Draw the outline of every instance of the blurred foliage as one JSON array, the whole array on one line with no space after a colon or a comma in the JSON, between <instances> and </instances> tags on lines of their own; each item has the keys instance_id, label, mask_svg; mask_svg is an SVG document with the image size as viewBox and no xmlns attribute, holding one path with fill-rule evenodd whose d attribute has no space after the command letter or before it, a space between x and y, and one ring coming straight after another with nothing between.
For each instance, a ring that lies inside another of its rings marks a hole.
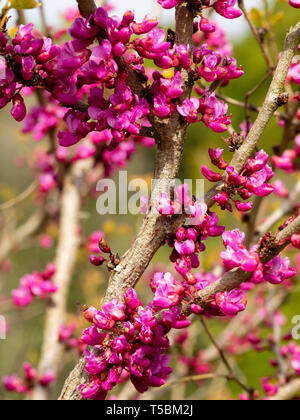
<instances>
[{"instance_id":1,"label":"blurred foliage","mask_svg":"<svg viewBox=\"0 0 300 420\"><path fill-rule=\"evenodd\" d=\"M10 327L9 335L6 341L0 341L0 377L14 372L21 373L23 361L29 361L37 366L42 338L45 302L37 302L32 307L20 312L12 311L6 314ZM32 181L32 175L28 168L19 165L24 155L28 156L36 145L30 137L20 134L20 128L9 115L8 107L0 112L0 136L2 145L0 159L0 200L5 201L23 191ZM95 269L89 265L87 251L81 250L78 255L78 263L75 268L73 281L68 303L69 321L78 323L78 335L85 325L81 318L81 305L86 304L99 306L101 296L106 289L108 274L103 270ZM92 199L83 211L82 229L85 236L101 228L113 250L122 254L128 248L142 221L142 216L99 216L96 211L96 199ZM221 92L225 95L243 101L246 93L264 77L266 69L260 50L252 36L248 33L233 39L235 56L239 64L243 65L246 74L241 79L233 81ZM49 250L41 249L36 237L10 257L14 268L8 274L0 273L0 295L8 297L11 290L18 285L20 277L29 272L43 269L48 262L55 258L55 245ZM200 167L208 162L207 147L225 147L222 136L214 133L202 124L190 126L180 178L185 179L202 178ZM271 23L275 28L274 39L281 50L286 31L295 21L296 10L291 8L284 2L280 2L272 22L258 9L252 11L252 17L257 23L267 26ZM238 358L238 365L244 373L250 385L260 389L259 378L272 373L268 363L269 353L250 353ZM154 151L140 149L129 165L129 176L143 176L148 180L153 168ZM222 245L220 238L208 241L208 248L202 263L202 269L210 269L218 260L218 255ZM261 140L261 145L267 152L280 142L281 131L273 120ZM294 315L299 313L299 291L293 293L282 309L286 316L288 329ZM66 376L77 359L77 354L69 354L64 362L57 385L53 391L53 398L57 396ZM156 267L173 268L168 262L169 249L165 246L156 255L148 272ZM230 105L229 109L233 116L233 127L239 132L239 126L244 119L244 109ZM10 214L21 220L25 219L33 210L29 199L15 210L16 214ZM241 391L234 385L229 385L225 394L224 388L213 398L227 398L236 397ZM234 217L222 216L221 220L229 229L243 226L239 217L234 213ZM260 105L264 99L269 81L267 81L252 98L250 102ZM147 274L137 288L146 302L151 293L146 286ZM205 336L200 334L196 346L200 349L209 344ZM218 334L226 323L222 322L212 322L213 333ZM0 384L0 399L17 398L19 396L5 394ZM55 239L57 235L57 227L51 226L49 232ZM197 388L197 384L190 384L188 388L190 396ZM268 199L262 210L269 211ZM226 157L230 159L230 153L226 151ZM171 394L162 394L165 398ZM211 185L206 182L206 189ZM160 399L161 394L155 394ZM292 181L287 179L291 186Z\"/></svg>"}]
</instances>

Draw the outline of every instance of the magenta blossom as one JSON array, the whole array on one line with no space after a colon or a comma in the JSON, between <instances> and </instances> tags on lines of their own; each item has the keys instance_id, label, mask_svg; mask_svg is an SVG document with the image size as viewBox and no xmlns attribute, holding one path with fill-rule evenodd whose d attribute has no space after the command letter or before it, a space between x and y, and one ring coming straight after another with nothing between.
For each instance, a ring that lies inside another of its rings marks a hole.
<instances>
[{"instance_id":1,"label":"magenta blossom","mask_svg":"<svg viewBox=\"0 0 300 420\"><path fill-rule=\"evenodd\" d=\"M227 270L230 270L234 268L239 267L245 271L250 272L254 272L257 268L259 261L259 256L255 253L249 252L243 244L245 238L245 234L238 229L230 232L225 232L223 235L223 240L226 247L226 252L223 252L220 254L224 265Z\"/></svg>"},{"instance_id":2,"label":"magenta blossom","mask_svg":"<svg viewBox=\"0 0 300 420\"><path fill-rule=\"evenodd\" d=\"M158 2L162 7L166 9L170 9L176 6L184 0L158 0Z\"/></svg>"},{"instance_id":3,"label":"magenta blossom","mask_svg":"<svg viewBox=\"0 0 300 420\"><path fill-rule=\"evenodd\" d=\"M156 294L153 300L153 305L158 308L164 309L169 308L178 304L180 297L184 291L184 287L179 283L174 280L173 276L169 273L156 273L151 284L152 291Z\"/></svg>"},{"instance_id":4,"label":"magenta blossom","mask_svg":"<svg viewBox=\"0 0 300 420\"><path fill-rule=\"evenodd\" d=\"M299 9L300 7L300 0L289 0L289 3L292 7L297 8Z\"/></svg>"},{"instance_id":5,"label":"magenta blossom","mask_svg":"<svg viewBox=\"0 0 300 420\"><path fill-rule=\"evenodd\" d=\"M180 114L181 115L185 117L189 123L196 123L198 120L198 111L200 104L200 102L198 98L193 97L190 99L185 99L182 105L181 106L177 105L177 109Z\"/></svg>"},{"instance_id":6,"label":"magenta blossom","mask_svg":"<svg viewBox=\"0 0 300 420\"><path fill-rule=\"evenodd\" d=\"M266 264L264 268L264 280L272 284L280 284L286 280L291 278L296 275L296 270L290 266L290 261L288 257L283 258L279 255Z\"/></svg>"},{"instance_id":7,"label":"magenta blossom","mask_svg":"<svg viewBox=\"0 0 300 420\"><path fill-rule=\"evenodd\" d=\"M235 316L240 312L245 310L246 308L246 304L244 300L244 296L242 291L240 290L232 290L231 292L217 293L215 296L215 301L217 305L221 311L225 316L233 317Z\"/></svg>"}]
</instances>

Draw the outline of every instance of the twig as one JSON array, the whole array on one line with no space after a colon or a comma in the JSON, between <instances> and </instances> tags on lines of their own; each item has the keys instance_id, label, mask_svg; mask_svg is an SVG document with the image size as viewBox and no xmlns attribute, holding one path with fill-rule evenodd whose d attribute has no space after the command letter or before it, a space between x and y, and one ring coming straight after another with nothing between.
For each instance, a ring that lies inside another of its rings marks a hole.
<instances>
[{"instance_id":1,"label":"twig","mask_svg":"<svg viewBox=\"0 0 300 420\"><path fill-rule=\"evenodd\" d=\"M42 225L45 220L45 213L42 208L35 213L22 225L11 235L2 239L0 246L0 262L3 262L5 259L13 249L21 245L27 239L32 236L40 229Z\"/></svg>"},{"instance_id":2,"label":"twig","mask_svg":"<svg viewBox=\"0 0 300 420\"><path fill-rule=\"evenodd\" d=\"M285 81L292 60L297 50L300 39L300 20L294 29L293 27L288 34L285 41L285 45L276 69L267 95L261 110L257 118L244 143L236 153L231 163L239 172L242 169L248 158L254 152L260 138L276 110L286 101L285 95L283 95Z\"/></svg>"},{"instance_id":3,"label":"twig","mask_svg":"<svg viewBox=\"0 0 300 420\"><path fill-rule=\"evenodd\" d=\"M31 185L24 190L21 194L7 202L0 204L0 211L6 211L10 209L25 200L35 191L37 186L37 182L35 180Z\"/></svg>"},{"instance_id":4,"label":"twig","mask_svg":"<svg viewBox=\"0 0 300 420\"><path fill-rule=\"evenodd\" d=\"M39 10L42 26L42 30L44 34L45 35L49 38L52 38L52 34L51 34L48 26L46 20L45 12L44 7L44 0L40 0L40 5Z\"/></svg>"},{"instance_id":5,"label":"twig","mask_svg":"<svg viewBox=\"0 0 300 420\"><path fill-rule=\"evenodd\" d=\"M266 314L263 312L257 311L254 316L252 321L250 323L244 324L244 318L240 316L231 321L227 327L222 333L220 337L217 340L218 345L223 348L230 344L230 333L235 332L239 337L243 337L247 335L250 331L256 328L266 320L266 317L268 317L274 309L278 309L286 299L288 295L287 290L280 290L271 300L266 306ZM207 362L212 362L217 358L218 354L215 347L213 345L207 349L204 354L204 360ZM247 314L244 315L247 317Z\"/></svg>"},{"instance_id":6,"label":"twig","mask_svg":"<svg viewBox=\"0 0 300 420\"><path fill-rule=\"evenodd\" d=\"M42 376L46 371L50 369L57 375L63 352L63 348L58 341L58 334L60 325L63 324L66 314L66 308L67 300L78 249L80 243L78 233L79 218L81 203L81 195L80 186L85 177L86 172L91 168L91 161L79 161L73 167L70 174L65 177L61 200L61 212L59 229L60 233L55 262L56 271L53 283L58 286L58 290L53 299L53 304L47 309L43 343L42 348L39 366L39 372ZM48 389L37 386L34 390L32 396L32 400L43 400L48 399L50 393Z\"/></svg>"},{"instance_id":7,"label":"twig","mask_svg":"<svg viewBox=\"0 0 300 420\"><path fill-rule=\"evenodd\" d=\"M204 302L209 298L216 295L216 293L221 292L230 291L239 288L241 284L247 281L251 278L252 274L244 271L238 268L226 273L223 277L204 289L200 291L197 295L196 301L199 301L200 304ZM262 259L262 263L264 264L273 259L277 255L289 244L288 239L295 233L300 233L300 216L298 216L293 222L288 225L285 229L278 233L277 238L277 242L275 247L269 250L268 255ZM182 313L188 316L192 314L189 304L185 304L182 309Z\"/></svg>"},{"instance_id":8,"label":"twig","mask_svg":"<svg viewBox=\"0 0 300 420\"><path fill-rule=\"evenodd\" d=\"M295 209L300 199L300 181L298 181L294 189L290 194L288 198L282 203L281 207L270 215L258 228L256 233L256 237L261 236L267 232L281 220L286 216L292 213Z\"/></svg>"},{"instance_id":9,"label":"twig","mask_svg":"<svg viewBox=\"0 0 300 420\"><path fill-rule=\"evenodd\" d=\"M222 349L214 338L209 329L206 322L202 316L200 320L204 329L210 340L217 350L219 354L221 359L227 370L229 375L227 379L231 380L235 382L251 396L252 395L253 395L254 390L243 383L236 377L230 364L228 361L224 351Z\"/></svg>"},{"instance_id":10,"label":"twig","mask_svg":"<svg viewBox=\"0 0 300 420\"><path fill-rule=\"evenodd\" d=\"M231 165L240 172L250 156L254 152L263 133L275 112L282 103L286 101L286 97L283 94L284 86L289 68L293 58L297 50L300 39L300 20L295 27L291 29L286 37L284 48L277 66L269 89L266 98L255 122L242 146L235 153ZM205 196L205 201L209 208L215 203L214 200L215 195L224 187L224 183L220 181L213 186L207 193Z\"/></svg>"},{"instance_id":11,"label":"twig","mask_svg":"<svg viewBox=\"0 0 300 420\"><path fill-rule=\"evenodd\" d=\"M181 220L169 219L160 216L155 207L155 199L162 191L161 187L152 191L151 209L144 222L142 229L133 245L123 258L110 279L105 301L115 298L121 299L125 291L130 287L134 287L149 264L156 252L165 240L177 227ZM244 145L237 153L234 160L237 169L241 170L246 161L254 149L260 137L272 116L280 104L282 93L287 72L299 42L300 36L300 21L296 28L289 33L287 37L285 47L278 65L264 105ZM175 178L178 172L186 136L187 125L180 118L176 111L169 119L163 120L155 119L156 140L158 145L158 150L156 162L155 179L169 181ZM193 13L186 5L186 3L182 3L176 7L176 42L180 44L191 45L193 30ZM88 377L84 372L84 359L82 358L79 363L66 381L60 399L65 400L75 400L81 399L78 389L79 384L84 383ZM245 273L241 271L233 273L217 282L217 286L224 290L228 287L237 288L245 278ZM95 4L89 0L78 0L80 9L86 16L91 14L94 10ZM182 76L185 88L182 99L190 95L191 87L189 83L188 72L183 69ZM211 191L206 198L209 205L214 203ZM215 188L219 187L224 183L218 183Z\"/></svg>"},{"instance_id":12,"label":"twig","mask_svg":"<svg viewBox=\"0 0 300 420\"><path fill-rule=\"evenodd\" d=\"M243 13L255 38L261 50L269 70L274 70L274 64L267 47L264 40L259 34L255 26L252 21L250 16L245 6L244 1L245 0L238 0L239 6Z\"/></svg>"},{"instance_id":13,"label":"twig","mask_svg":"<svg viewBox=\"0 0 300 420\"><path fill-rule=\"evenodd\" d=\"M251 120L249 112L249 100L254 93L262 86L271 75L272 73L269 69L266 74L251 90L246 93L245 98L245 103L244 108L245 112L245 116L247 127L247 135L250 129Z\"/></svg>"},{"instance_id":14,"label":"twig","mask_svg":"<svg viewBox=\"0 0 300 420\"><path fill-rule=\"evenodd\" d=\"M279 376L281 383L285 383L286 379L287 367L287 365L281 352L282 333L281 328L276 319L276 308L273 308L271 316L273 331L273 350L276 356L279 368ZM272 292L274 293L273 289Z\"/></svg>"},{"instance_id":15,"label":"twig","mask_svg":"<svg viewBox=\"0 0 300 420\"><path fill-rule=\"evenodd\" d=\"M246 106L245 102L239 101L235 99L224 95L218 92L216 92L216 97L230 104L241 108L245 108L247 105L248 110L250 110L259 113L259 108L254 104L248 103Z\"/></svg>"}]
</instances>

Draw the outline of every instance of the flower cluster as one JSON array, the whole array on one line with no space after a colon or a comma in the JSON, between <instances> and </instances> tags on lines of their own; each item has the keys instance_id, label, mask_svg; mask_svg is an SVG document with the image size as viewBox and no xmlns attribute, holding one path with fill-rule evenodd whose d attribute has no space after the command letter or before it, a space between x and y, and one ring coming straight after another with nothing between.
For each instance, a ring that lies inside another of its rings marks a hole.
<instances>
[{"instance_id":1,"label":"flower cluster","mask_svg":"<svg viewBox=\"0 0 300 420\"><path fill-rule=\"evenodd\" d=\"M64 116L66 112L66 108L59 106L58 100L54 100L52 96L46 92L47 103L44 105L40 105L32 107L24 120L22 130L24 134L32 133L34 140L39 141L43 139L46 135L51 133L63 120Z\"/></svg>"},{"instance_id":2,"label":"flower cluster","mask_svg":"<svg viewBox=\"0 0 300 420\"><path fill-rule=\"evenodd\" d=\"M39 193L42 197L47 195L51 191L57 187L58 183L58 171L56 163L55 156L52 154L41 148L37 148L34 152L32 165L35 172L37 176L39 189Z\"/></svg>"},{"instance_id":3,"label":"flower cluster","mask_svg":"<svg viewBox=\"0 0 300 420\"><path fill-rule=\"evenodd\" d=\"M24 363L23 368L24 374L23 379L18 377L17 375L5 376L3 379L3 383L6 390L10 392L16 392L22 394L30 394L34 387L38 384L45 388L49 386L55 379L54 373L50 370L40 377L38 375L37 371L28 363Z\"/></svg>"},{"instance_id":4,"label":"flower cluster","mask_svg":"<svg viewBox=\"0 0 300 420\"><path fill-rule=\"evenodd\" d=\"M25 118L26 114L26 109L23 98L20 93L21 87L26 86L33 87L42 85L46 73L50 79L57 65L57 57L59 53L59 47L52 44L52 40L45 38L38 38L33 32L33 24L20 25L16 35L12 41L8 40L2 31L0 35L0 54L6 58L6 62L1 61L0 98L0 108L2 108L12 101L12 108L11 113L15 120L19 122ZM8 56L10 59L8 63Z\"/></svg>"},{"instance_id":5,"label":"flower cluster","mask_svg":"<svg viewBox=\"0 0 300 420\"><path fill-rule=\"evenodd\" d=\"M226 251L221 253L223 264L227 271L231 270L237 267L248 273L254 273L250 281L251 282L256 284L264 282L268 282L276 285L280 284L296 275L296 270L290 266L290 261L288 257L282 258L280 254L266 264L262 264L259 256L257 252L257 246L252 247L250 251L248 251L244 244L245 234L238 229L228 232L224 232L223 237L224 244L226 248Z\"/></svg>"},{"instance_id":6,"label":"flower cluster","mask_svg":"<svg viewBox=\"0 0 300 420\"><path fill-rule=\"evenodd\" d=\"M169 195L165 193L161 194L157 204L157 208L160 214L165 216L177 214L184 214L186 218L185 225L178 228L174 240L169 239L168 244L173 250L170 260L175 263L175 267L178 273L182 275L187 282L194 285L196 282L196 278L190 272L192 268L198 268L199 264L198 253L205 251L205 245L202 243L210 237L215 237L219 236L224 232L225 228L218 225L219 219L215 213L208 211L206 203L197 203L190 195L187 185L182 185L175 189L175 201L170 200Z\"/></svg>"},{"instance_id":7,"label":"flower cluster","mask_svg":"<svg viewBox=\"0 0 300 420\"><path fill-rule=\"evenodd\" d=\"M217 148L216 150L212 149L209 149L209 154L213 165L222 170L226 170L226 175L223 179L222 175L211 170L206 166L202 166L202 174L211 182L225 181L224 191L215 195L214 200L222 209L232 211L232 206L230 202L232 199L238 211L245 212L250 211L253 205L252 201L243 202L237 199L233 200L232 196L239 195L241 199L248 200L253 194L260 197L264 197L269 195L274 191L274 187L268 183L274 174L272 169L267 163L270 157L263 150L259 151L254 158L249 158L246 164L240 174L222 158L223 149Z\"/></svg>"},{"instance_id":8,"label":"flower cluster","mask_svg":"<svg viewBox=\"0 0 300 420\"><path fill-rule=\"evenodd\" d=\"M206 51L213 50L223 58L227 59L233 56L233 48L226 35L226 32L215 22L202 17L199 23L196 22L194 25L194 30L193 41L196 48L205 48L206 46Z\"/></svg>"},{"instance_id":9,"label":"flower cluster","mask_svg":"<svg viewBox=\"0 0 300 420\"><path fill-rule=\"evenodd\" d=\"M21 279L19 288L12 291L12 299L15 306L21 307L25 307L29 305L33 302L34 298L37 297L44 300L50 298L48 297L57 292L58 288L52 281L52 279L55 273L55 267L53 263L47 265L45 270L41 272L34 272L31 274L26 275Z\"/></svg>"},{"instance_id":10,"label":"flower cluster","mask_svg":"<svg viewBox=\"0 0 300 420\"><path fill-rule=\"evenodd\" d=\"M216 0L218 1L208 0L201 1L193 0L188 0L188 3L196 9L200 9L201 6L206 8L213 7L217 13L224 17L228 19L234 19L240 17L242 13L241 11L235 8L236 0ZM183 2L183 0L157 0L158 2L163 8L168 9L174 8L174 7ZM298 2L297 1L291 0L293 4Z\"/></svg>"},{"instance_id":11,"label":"flower cluster","mask_svg":"<svg viewBox=\"0 0 300 420\"><path fill-rule=\"evenodd\" d=\"M139 300L136 292L131 288L124 296L124 304L114 300L103 305L101 312L93 307L85 309L84 317L94 325L84 331L81 339L86 344L94 347L95 351L85 350L86 367L85 368L90 377L89 383L81 385L80 388L83 398L90 399L104 399L109 391L115 386L127 375L138 391L143 393L151 386L158 387L163 385L172 371L169 365L170 360L166 352L170 344L166 335L172 327L178 329L187 327L190 323L186 318L180 315L178 307L175 306L184 289L168 274L156 276L152 283L152 288L155 292L155 297L148 307L144 308ZM161 322L155 315L162 308L169 309L163 312ZM167 283L163 280L167 277Z\"/></svg>"},{"instance_id":12,"label":"flower cluster","mask_svg":"<svg viewBox=\"0 0 300 420\"><path fill-rule=\"evenodd\" d=\"M295 144L294 148L289 150L285 150L281 156L274 156L272 157L272 161L273 165L287 173L292 174L296 172L299 168L300 146L300 135L298 135L295 139Z\"/></svg>"},{"instance_id":13,"label":"flower cluster","mask_svg":"<svg viewBox=\"0 0 300 420\"><path fill-rule=\"evenodd\" d=\"M205 122L203 123L215 132L220 133L227 131L227 127L231 122L230 118L226 115L228 110L228 106L223 101L219 101L216 97L214 93L208 94L207 90L201 99L194 97L189 99L185 99L182 105L178 105L177 108L179 114L186 118L189 123L195 123L199 121ZM201 114L201 118L200 120L199 114Z\"/></svg>"},{"instance_id":14,"label":"flower cluster","mask_svg":"<svg viewBox=\"0 0 300 420\"><path fill-rule=\"evenodd\" d=\"M244 72L237 67L234 59L223 60L218 51L208 50L206 43L191 54L187 45L176 45L170 40L165 41L165 31L157 28L158 21L146 16L142 23L137 23L133 13L128 10L121 19L109 17L106 8L99 8L88 19L76 18L69 31L72 40L60 45L54 45L50 39L45 38L41 39L33 30L33 25L20 26L17 35L11 40L1 33L0 54L7 59L1 72L6 76L1 80L2 94L2 108L12 99L14 116L19 122L26 116L26 110L22 96L22 87L38 88L45 87L52 105L33 108L25 122L24 132L34 131L35 139L40 139L55 126L55 119L64 119L66 130L60 132L58 136L60 145L66 147L74 145L89 134L98 147L105 148L102 152L105 161L104 152L109 153L119 149L133 136L142 136L141 131L152 126L148 118L152 103L154 114L162 119L177 111L191 122L198 121L196 113L201 113L203 122L212 129L218 132L225 131L230 120L226 115L227 106L208 93L202 92L200 99L187 99L181 106L176 104L183 92L183 85L180 73L175 71L173 79L167 79L159 70L148 76L144 66L144 59L152 59L155 65L163 69L168 69L182 67L191 71L195 80L202 78L209 83L218 80L225 85L230 80L241 76ZM128 83L128 71L133 72L145 88L146 95L139 96L132 91ZM218 1L212 5L219 13L227 17L233 14L234 1ZM77 108L78 101L86 98L86 106ZM111 95L104 94L104 89L114 89ZM101 40L98 46L93 45L96 39ZM63 104L65 108L58 109L58 103ZM196 68L192 69L193 61ZM36 121L40 122L34 127Z\"/></svg>"},{"instance_id":15,"label":"flower cluster","mask_svg":"<svg viewBox=\"0 0 300 420\"><path fill-rule=\"evenodd\" d=\"M77 327L74 323L69 325L62 325L60 326L58 338L60 343L64 345L64 346L67 351L77 349L79 354L81 355L87 346L79 339L74 336L74 332L76 331Z\"/></svg>"},{"instance_id":16,"label":"flower cluster","mask_svg":"<svg viewBox=\"0 0 300 420\"><path fill-rule=\"evenodd\" d=\"M253 350L261 354L263 351L272 352L276 355L276 358L269 359L269 363L272 368L279 369L279 357L281 358L281 362L284 366L283 374L286 380L289 381L293 378L297 378L300 374L300 346L295 343L291 333L281 335L279 342L276 338L273 333L266 337L261 334L257 328L256 330L250 333L246 337ZM281 384L275 374L269 377L263 377L261 380L263 390L265 394L265 399L275 396L279 391ZM276 311L271 314L267 314L263 324L268 329L273 329L275 324L280 330L283 328L287 321L284 315L280 311ZM246 399L243 395L241 399ZM273 350L276 348L276 352Z\"/></svg>"}]
</instances>

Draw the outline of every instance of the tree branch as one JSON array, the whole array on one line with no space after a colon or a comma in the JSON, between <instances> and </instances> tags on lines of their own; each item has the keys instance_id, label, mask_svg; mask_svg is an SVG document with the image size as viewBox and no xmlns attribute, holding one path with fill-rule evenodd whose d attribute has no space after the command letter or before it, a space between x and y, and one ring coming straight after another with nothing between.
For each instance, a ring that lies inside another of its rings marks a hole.
<instances>
[{"instance_id":1,"label":"tree branch","mask_svg":"<svg viewBox=\"0 0 300 420\"><path fill-rule=\"evenodd\" d=\"M70 174L67 175L64 180L64 185L61 197L61 210L59 231L60 233L58 246L55 261L56 271L54 279L54 284L58 286L58 291L54 295L50 307L47 309L42 350L38 369L41 376L50 369L57 375L63 352L63 348L58 340L59 327L63 324L65 318L67 301L79 244L78 228L81 204L81 185L87 172L91 168L92 164L91 160L77 162L73 167ZM45 400L49 398L49 388L45 388L38 386L33 391L32 400Z\"/></svg>"},{"instance_id":2,"label":"tree branch","mask_svg":"<svg viewBox=\"0 0 300 420\"><path fill-rule=\"evenodd\" d=\"M32 236L40 229L42 225L45 220L45 212L42 208L35 213L25 222L11 235L7 237L2 238L0 246L0 263L4 261L8 257L9 253L19 246L28 238Z\"/></svg>"},{"instance_id":3,"label":"tree branch","mask_svg":"<svg viewBox=\"0 0 300 420\"><path fill-rule=\"evenodd\" d=\"M221 292L230 291L239 288L241 284L247 281L252 277L252 273L248 273L238 268L230 271L225 274L222 278L212 284L199 292L196 299L200 304L205 301L209 298L216 295L216 293ZM272 249L270 249L267 257L261 260L265 264L271 260L276 256L289 244L288 240L292 235L296 233L300 233L300 216L299 216L283 230L277 235L277 239L276 246ZM189 305L184 305L182 312L187 316L191 315L191 311Z\"/></svg>"},{"instance_id":4,"label":"tree branch","mask_svg":"<svg viewBox=\"0 0 300 420\"><path fill-rule=\"evenodd\" d=\"M297 380L294 380L288 384L280 388L279 392L273 397L268 400L274 401L278 401L291 400L295 397L300 394L300 379L295 379Z\"/></svg>"},{"instance_id":5,"label":"tree branch","mask_svg":"<svg viewBox=\"0 0 300 420\"><path fill-rule=\"evenodd\" d=\"M258 144L260 138L278 107L283 104L286 99L285 95L283 95L284 90L284 86L289 68L293 58L296 53L300 40L300 20L295 28L291 28L286 38L284 48L282 52L277 66L269 89L266 98L255 122L242 146L235 153L230 165L240 172L250 156L254 153ZM213 186L208 192L205 197L205 201L210 208L214 203L213 197L224 187L224 183L220 181Z\"/></svg>"},{"instance_id":6,"label":"tree branch","mask_svg":"<svg viewBox=\"0 0 300 420\"><path fill-rule=\"evenodd\" d=\"M123 257L120 263L111 276L104 300L106 302L114 298L121 299L127 289L136 285L155 254L168 236L175 231L178 225L178 218L167 218L159 214L156 208L157 199L169 184L178 174L187 132L187 123L182 120L176 111L170 118L162 120L154 117L154 127L156 134L157 149L154 178L156 182L152 191L150 210L144 221L143 226L133 245ZM187 6L185 2L176 7L176 44L192 45L193 25L194 14ZM81 399L77 387L87 379L84 371L84 363L83 358L65 383L60 399L65 400ZM182 69L181 73L184 86L184 92L180 100L190 96L192 87L189 82L189 76L187 70ZM192 47L189 52L192 54Z\"/></svg>"}]
</instances>

